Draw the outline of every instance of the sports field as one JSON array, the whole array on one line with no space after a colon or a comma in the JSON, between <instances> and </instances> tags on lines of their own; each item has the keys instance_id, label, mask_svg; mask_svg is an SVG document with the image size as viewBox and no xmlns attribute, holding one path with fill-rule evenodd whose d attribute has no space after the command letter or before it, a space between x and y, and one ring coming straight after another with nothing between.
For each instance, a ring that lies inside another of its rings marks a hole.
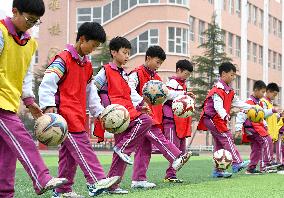
<instances>
[{"instance_id":1,"label":"sports field","mask_svg":"<svg viewBox=\"0 0 284 198\"><path fill-rule=\"evenodd\" d=\"M192 157L189 164L185 165L178 174L179 178L186 180L183 184L175 184L163 183L164 172L168 164L164 158L160 155L153 155L148 173L149 181L157 183L157 188L150 190L133 190L130 188L131 180L131 175L132 169L128 166L125 177L120 187L130 190L129 195L100 195L99 197L121 197L162 198L186 198L190 197L195 198L209 198L214 197L218 198L222 197L237 198L250 198L257 197L266 198L284 197L284 175L274 174L254 176L250 175L245 175L244 172L234 175L229 179L214 179L210 177L212 166L211 157L203 156ZM33 190L31 181L28 177L22 166L18 164L17 168L16 179L16 198L30 198L37 197ZM77 193L88 197L84 178L80 169L78 169L74 189ZM53 175L56 175L57 169L57 155L44 155L44 159L51 171ZM108 171L111 161L111 155L106 154L104 155L99 155L100 160L104 167L106 172ZM48 192L41 196L45 198L51 197L51 193Z\"/></svg>"}]
</instances>

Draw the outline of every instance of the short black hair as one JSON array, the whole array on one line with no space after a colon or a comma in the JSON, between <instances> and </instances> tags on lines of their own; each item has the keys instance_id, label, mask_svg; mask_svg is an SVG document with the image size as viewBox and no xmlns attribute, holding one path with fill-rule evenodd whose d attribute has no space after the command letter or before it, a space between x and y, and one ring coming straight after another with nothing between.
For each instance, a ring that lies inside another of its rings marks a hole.
<instances>
[{"instance_id":1,"label":"short black hair","mask_svg":"<svg viewBox=\"0 0 284 198\"><path fill-rule=\"evenodd\" d=\"M131 49L131 43L127 39L123 37L117 36L110 40L109 47L110 53L110 55L112 50L119 52L118 51L122 48Z\"/></svg>"},{"instance_id":2,"label":"short black hair","mask_svg":"<svg viewBox=\"0 0 284 198\"><path fill-rule=\"evenodd\" d=\"M45 12L45 8L44 1L42 0L13 0L13 4L12 6L13 8L17 8L20 13L24 13L23 12L33 15L38 16L40 17L43 16Z\"/></svg>"},{"instance_id":3,"label":"short black hair","mask_svg":"<svg viewBox=\"0 0 284 198\"><path fill-rule=\"evenodd\" d=\"M147 58L147 56L154 58L156 57L163 61L166 59L166 55L164 51L161 47L156 45L157 46L151 46L147 49L145 57L145 61Z\"/></svg>"},{"instance_id":4,"label":"short black hair","mask_svg":"<svg viewBox=\"0 0 284 198\"><path fill-rule=\"evenodd\" d=\"M275 92L273 91L280 92L279 86L275 83L269 83L266 88L266 91L270 91Z\"/></svg>"},{"instance_id":5,"label":"short black hair","mask_svg":"<svg viewBox=\"0 0 284 198\"><path fill-rule=\"evenodd\" d=\"M230 62L223 62L219 67L219 73L221 77L222 72L223 72L227 73L231 71L236 72L236 68L235 65Z\"/></svg>"},{"instance_id":6,"label":"short black hair","mask_svg":"<svg viewBox=\"0 0 284 198\"><path fill-rule=\"evenodd\" d=\"M177 61L176 66L176 70L179 69L182 71L186 70L190 72L193 72L193 66L191 62L185 59Z\"/></svg>"},{"instance_id":7,"label":"short black hair","mask_svg":"<svg viewBox=\"0 0 284 198\"><path fill-rule=\"evenodd\" d=\"M266 89L267 86L266 85L262 80L259 80L255 82L253 86L253 90L257 90Z\"/></svg>"},{"instance_id":8,"label":"short black hair","mask_svg":"<svg viewBox=\"0 0 284 198\"><path fill-rule=\"evenodd\" d=\"M99 41L97 42L104 43L106 40L106 34L103 27L98 23L94 22L85 22L79 27L77 35L76 42L79 41L80 37L83 36L84 36L87 41L92 40Z\"/></svg>"}]
</instances>

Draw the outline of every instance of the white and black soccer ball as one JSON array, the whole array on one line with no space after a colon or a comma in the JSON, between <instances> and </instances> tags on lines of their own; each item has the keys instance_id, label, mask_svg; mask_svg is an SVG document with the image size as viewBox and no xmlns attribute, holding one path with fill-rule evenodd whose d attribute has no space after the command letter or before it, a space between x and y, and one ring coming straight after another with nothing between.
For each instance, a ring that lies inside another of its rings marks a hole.
<instances>
[{"instance_id":1,"label":"white and black soccer ball","mask_svg":"<svg viewBox=\"0 0 284 198\"><path fill-rule=\"evenodd\" d=\"M195 109L195 101L190 96L186 95L181 95L177 97L173 100L172 107L173 113L177 116L182 118L186 118L192 115Z\"/></svg>"},{"instance_id":2,"label":"white and black soccer ball","mask_svg":"<svg viewBox=\"0 0 284 198\"><path fill-rule=\"evenodd\" d=\"M114 134L118 134L123 132L128 128L130 121L130 115L128 111L124 106L117 104L111 104L105 108L101 115L101 119L102 125L106 131L107 131Z\"/></svg>"},{"instance_id":3,"label":"white and black soccer ball","mask_svg":"<svg viewBox=\"0 0 284 198\"><path fill-rule=\"evenodd\" d=\"M214 152L213 157L213 161L215 165L215 167L216 169L225 170L229 168L231 166L232 162L232 156L230 152L224 149L220 149L220 150Z\"/></svg>"},{"instance_id":4,"label":"white and black soccer ball","mask_svg":"<svg viewBox=\"0 0 284 198\"><path fill-rule=\"evenodd\" d=\"M65 139L67 135L68 130L66 121L61 115L53 113L47 113L37 119L35 123L34 130L35 136L39 142L40 142L45 145L50 146L56 146L62 143Z\"/></svg>"},{"instance_id":5,"label":"white and black soccer ball","mask_svg":"<svg viewBox=\"0 0 284 198\"><path fill-rule=\"evenodd\" d=\"M164 83L158 80L151 80L144 84L142 91L145 101L153 105L157 105L162 104L164 103L167 97L168 93L168 89Z\"/></svg>"}]
</instances>

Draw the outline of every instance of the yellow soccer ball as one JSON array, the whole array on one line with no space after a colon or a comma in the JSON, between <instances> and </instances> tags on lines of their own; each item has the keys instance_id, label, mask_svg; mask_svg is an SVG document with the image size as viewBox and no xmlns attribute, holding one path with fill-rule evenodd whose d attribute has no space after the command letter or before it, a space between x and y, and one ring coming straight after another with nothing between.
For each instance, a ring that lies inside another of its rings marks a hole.
<instances>
[{"instance_id":1,"label":"yellow soccer ball","mask_svg":"<svg viewBox=\"0 0 284 198\"><path fill-rule=\"evenodd\" d=\"M264 112L260 106L257 105L253 107L247 111L247 118L252 122L258 123L262 121L263 121L264 117Z\"/></svg>"}]
</instances>

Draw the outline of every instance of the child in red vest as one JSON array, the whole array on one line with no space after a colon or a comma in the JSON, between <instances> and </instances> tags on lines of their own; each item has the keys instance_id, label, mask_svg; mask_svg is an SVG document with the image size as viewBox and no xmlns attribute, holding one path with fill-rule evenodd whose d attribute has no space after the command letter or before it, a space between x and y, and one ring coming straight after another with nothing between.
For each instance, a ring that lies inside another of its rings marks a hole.
<instances>
[{"instance_id":1,"label":"child in red vest","mask_svg":"<svg viewBox=\"0 0 284 198\"><path fill-rule=\"evenodd\" d=\"M239 100L234 91L230 86L230 84L235 78L236 72L236 68L233 64L229 62L225 62L220 65L219 68L220 79L209 92L205 100L199 123L197 129L200 130L210 130L213 137L214 143L214 152L220 149L224 149L228 151L232 154L233 162L232 169L235 174L248 165L249 161L243 161L234 143L233 137L231 132L227 125L230 120L230 112L231 106L238 107L247 110L252 107L251 106ZM214 169L212 175L214 178L221 177L227 178L232 176L232 173L220 170Z\"/></svg>"},{"instance_id":2,"label":"child in red vest","mask_svg":"<svg viewBox=\"0 0 284 198\"><path fill-rule=\"evenodd\" d=\"M20 162L32 181L35 192L39 195L60 185L68 181L64 178L53 178L50 174L30 134L25 128L23 123L18 115L21 99L30 112L34 119L36 119L43 115L42 111L35 101L35 97L33 91L33 67L32 60L37 48L37 41L29 35L28 30L41 23L40 18L45 14L45 6L43 0L13 0L12 11L13 17L7 17L4 19L0 20L0 198L10 198L14 197L15 191L15 178L17 159ZM26 184L29 182L25 179L21 181ZM1 8L4 2L1 0Z\"/></svg>"},{"instance_id":3,"label":"child in red vest","mask_svg":"<svg viewBox=\"0 0 284 198\"><path fill-rule=\"evenodd\" d=\"M179 170L188 160L192 153L188 152L182 153L175 145L166 138L161 130L162 126L162 119L163 115L162 110L162 105L154 105L149 104L150 109L152 114L153 124L152 128L146 134L142 144L137 149L135 153L134 169L133 170L132 183L131 188L151 188L157 186L153 183L148 182L146 174L150 160L151 156L152 148L153 143L170 163L174 170ZM138 94L134 95L136 92L132 93L133 102L137 103L140 106L144 104L142 93L142 89L145 83L151 80L157 80L162 81L156 71L161 65L166 58L166 55L163 49L159 46L150 46L146 52L145 63L134 70L132 72L129 76L129 84ZM171 99L179 94L185 94L185 92L181 91L177 93L170 91L169 98Z\"/></svg>"},{"instance_id":4,"label":"child in red vest","mask_svg":"<svg viewBox=\"0 0 284 198\"><path fill-rule=\"evenodd\" d=\"M186 138L191 136L191 117L187 118L181 118L174 115L172 109L172 100L168 100L163 106L163 124L165 137L173 143L184 153L186 152ZM193 71L193 67L190 61L186 60L179 60L176 64L176 76L170 77L168 82L167 87L171 90L179 92L187 92L186 80L188 79L190 75ZM165 182L181 183L184 182L176 177L176 171L170 165L166 171Z\"/></svg>"},{"instance_id":5,"label":"child in red vest","mask_svg":"<svg viewBox=\"0 0 284 198\"><path fill-rule=\"evenodd\" d=\"M98 117L104 108L100 103L100 101L95 84L92 80L93 71L91 63L88 59L88 55L102 43L106 42L106 35L104 29L100 24L92 22L86 22L79 27L75 45L67 45L66 49L54 57L46 71L39 89L39 95L40 105L45 113L58 113L64 117L68 125L68 132L67 137L60 147L59 154L59 166L58 175L68 178L68 183L56 189L53 194L53 198L62 197L82 197L71 191L77 167L79 165L87 181L87 186L90 196L96 196L117 182L120 177L114 177L106 178L104 171L90 143L88 134L85 127L86 119L86 108L88 108L93 116Z\"/></svg>"},{"instance_id":6,"label":"child in red vest","mask_svg":"<svg viewBox=\"0 0 284 198\"><path fill-rule=\"evenodd\" d=\"M250 162L247 169L246 174L259 174L264 171L268 171L272 161L273 154L271 151L272 140L268 133L265 120L259 123L254 123L247 119L247 115L243 112L239 112L237 116L236 123L236 130L238 135L241 131L243 127L244 129L243 142L251 142L251 147ZM260 81L256 81L253 87L253 93L250 97L246 102L251 105L258 105L263 107L262 101L259 99L263 98L264 94L266 91L266 85L263 81L259 80ZM277 112L275 109L263 109L265 113L265 117L269 116ZM260 167L260 171L255 168L260 160L261 162Z\"/></svg>"},{"instance_id":7,"label":"child in red vest","mask_svg":"<svg viewBox=\"0 0 284 198\"><path fill-rule=\"evenodd\" d=\"M130 42L126 38L120 37L115 37L110 41L109 46L110 51L113 61L103 67L95 77L95 83L99 91L104 90L105 96L103 102L104 106L111 104L119 104L124 106L130 113L130 124L126 131L114 135L115 142L113 158L108 177L118 176L123 177L127 164L133 165L133 163L130 157L131 153L135 151L144 138L144 135L148 132L152 125L152 120L147 114L140 111L148 108L143 106L138 110L137 111L136 106L133 102L132 104L131 95L134 90L128 84L128 76L123 67L127 62L129 58L131 46ZM109 193L116 194L126 194L129 192L120 188L117 184L116 186L109 189ZM94 135L102 137L104 135L98 134L96 130Z\"/></svg>"}]
</instances>

